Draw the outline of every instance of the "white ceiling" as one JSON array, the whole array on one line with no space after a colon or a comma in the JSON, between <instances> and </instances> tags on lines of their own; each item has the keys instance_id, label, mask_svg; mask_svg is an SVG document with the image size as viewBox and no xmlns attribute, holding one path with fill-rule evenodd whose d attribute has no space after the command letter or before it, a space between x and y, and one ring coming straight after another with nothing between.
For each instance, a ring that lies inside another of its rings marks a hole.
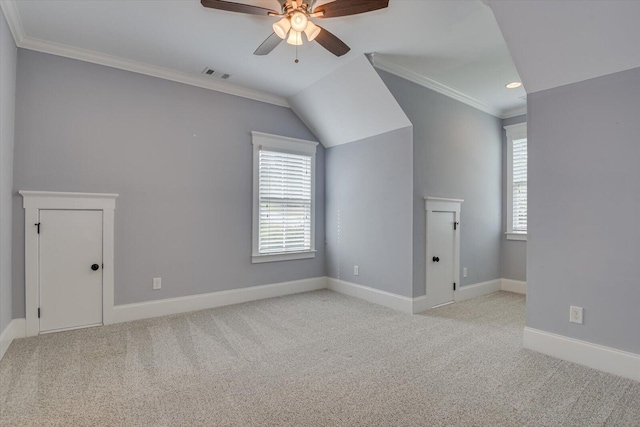
<instances>
[{"instance_id":1,"label":"white ceiling","mask_svg":"<svg viewBox=\"0 0 640 427\"><path fill-rule=\"evenodd\" d=\"M217 85L234 85L287 98L334 71L358 55L375 52L383 68L401 75L409 75L460 94L463 101L497 115L525 105L523 89L507 90L503 85L519 78L491 9L479 0L438 1L410 0L390 0L389 8L355 16L315 21L345 41L353 50L342 58L337 58L315 43L306 43L297 51L301 62L295 65L295 48L283 42L269 55L264 57L254 56L253 51L272 33L271 24L277 19L208 9L201 6L199 0L32 0L14 2L18 13L12 19L21 21L25 41L23 47L79 58L105 56L95 62L118 66L119 59L145 64L199 78L203 69L209 67L233 75L227 82L215 81ZM241 2L277 10L279 6L277 0L245 0ZM73 53L77 47L82 55Z\"/></svg>"},{"instance_id":2,"label":"white ceiling","mask_svg":"<svg viewBox=\"0 0 640 427\"><path fill-rule=\"evenodd\" d=\"M490 3L529 93L540 91L634 68L640 67L640 0L595 0L572 1L540 0L500 1L492 0Z\"/></svg>"}]
</instances>

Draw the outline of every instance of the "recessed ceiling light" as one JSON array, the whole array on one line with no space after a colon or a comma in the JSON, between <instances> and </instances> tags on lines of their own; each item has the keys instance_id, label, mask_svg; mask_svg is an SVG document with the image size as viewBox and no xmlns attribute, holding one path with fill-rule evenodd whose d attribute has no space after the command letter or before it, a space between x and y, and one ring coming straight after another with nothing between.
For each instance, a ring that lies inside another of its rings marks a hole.
<instances>
[{"instance_id":1,"label":"recessed ceiling light","mask_svg":"<svg viewBox=\"0 0 640 427\"><path fill-rule=\"evenodd\" d=\"M505 85L507 89L514 89L519 87L522 86L522 83L518 81L513 81L515 82L511 82Z\"/></svg>"}]
</instances>

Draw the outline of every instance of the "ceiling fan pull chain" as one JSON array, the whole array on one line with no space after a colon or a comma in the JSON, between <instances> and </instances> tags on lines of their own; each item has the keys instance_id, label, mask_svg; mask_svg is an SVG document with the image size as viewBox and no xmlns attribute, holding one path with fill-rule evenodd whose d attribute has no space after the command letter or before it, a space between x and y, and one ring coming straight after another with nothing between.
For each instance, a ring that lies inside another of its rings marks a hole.
<instances>
[{"instance_id":1,"label":"ceiling fan pull chain","mask_svg":"<svg viewBox=\"0 0 640 427\"><path fill-rule=\"evenodd\" d=\"M298 53L298 45L295 46L296 52L296 58L294 62L297 64L298 62L299 64Z\"/></svg>"}]
</instances>

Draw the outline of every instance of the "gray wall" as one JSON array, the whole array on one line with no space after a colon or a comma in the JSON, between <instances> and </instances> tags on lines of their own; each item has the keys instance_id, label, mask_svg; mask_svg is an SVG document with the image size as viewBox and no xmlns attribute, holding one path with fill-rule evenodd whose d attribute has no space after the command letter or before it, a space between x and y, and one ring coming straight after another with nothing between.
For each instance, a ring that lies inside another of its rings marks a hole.
<instances>
[{"instance_id":1,"label":"gray wall","mask_svg":"<svg viewBox=\"0 0 640 427\"><path fill-rule=\"evenodd\" d=\"M0 334L6 329L12 318L12 207L13 163L14 135L15 92L16 80L16 60L17 50L12 36L4 16L0 11Z\"/></svg>"},{"instance_id":2,"label":"gray wall","mask_svg":"<svg viewBox=\"0 0 640 427\"><path fill-rule=\"evenodd\" d=\"M413 190L413 297L425 295L425 217L424 197L444 197L465 199L461 209L461 268L468 267L468 277L463 279L460 271L461 286L501 278L501 258L502 136L501 121L497 118L411 82L382 71L378 71L387 86L414 125Z\"/></svg>"},{"instance_id":3,"label":"gray wall","mask_svg":"<svg viewBox=\"0 0 640 427\"><path fill-rule=\"evenodd\" d=\"M527 246L527 326L640 354L640 283L637 266L640 259L640 174L640 67L631 70L528 95L529 179L529 232ZM568 323L570 305L584 307L584 325Z\"/></svg>"},{"instance_id":4,"label":"gray wall","mask_svg":"<svg viewBox=\"0 0 640 427\"><path fill-rule=\"evenodd\" d=\"M327 276L336 278L405 296L412 297L412 150L412 131L409 127L326 150ZM354 275L354 264L359 266L359 276Z\"/></svg>"},{"instance_id":5,"label":"gray wall","mask_svg":"<svg viewBox=\"0 0 640 427\"><path fill-rule=\"evenodd\" d=\"M507 150L508 146L507 141L506 132L503 128L502 133L503 140L502 159L502 179L503 183L502 212L503 224L502 233L502 248L501 269L503 278L522 281L526 281L526 241L507 240L505 234L507 227L508 216L507 211ZM502 120L502 127L527 122L526 115L523 115Z\"/></svg>"},{"instance_id":6,"label":"gray wall","mask_svg":"<svg viewBox=\"0 0 640 427\"><path fill-rule=\"evenodd\" d=\"M30 51L19 50L17 91L14 190L39 190L118 193L115 216L115 304L124 304L294 280L324 275L324 150L320 145L317 157L316 239L318 252L315 259L258 264L251 264L252 178L252 130L306 139L315 138L290 109L101 66ZM24 215L21 196L13 194L14 317L24 317ZM152 277L163 277L162 290L152 291Z\"/></svg>"}]
</instances>

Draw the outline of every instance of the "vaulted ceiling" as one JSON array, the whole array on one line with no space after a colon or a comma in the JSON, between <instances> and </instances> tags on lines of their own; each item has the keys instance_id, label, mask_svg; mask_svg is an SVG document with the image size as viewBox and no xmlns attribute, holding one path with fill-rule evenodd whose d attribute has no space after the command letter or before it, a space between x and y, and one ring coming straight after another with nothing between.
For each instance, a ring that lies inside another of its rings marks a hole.
<instances>
[{"instance_id":1,"label":"vaulted ceiling","mask_svg":"<svg viewBox=\"0 0 640 427\"><path fill-rule=\"evenodd\" d=\"M547 0L521 0L517 1L485 0L492 8L529 94L536 92L634 68L640 67L640 0L599 0L569 1Z\"/></svg>"},{"instance_id":2,"label":"vaulted ceiling","mask_svg":"<svg viewBox=\"0 0 640 427\"><path fill-rule=\"evenodd\" d=\"M478 0L462 0L458 1L390 0L388 8L356 16L315 20L321 25L339 37L351 47L351 51L341 58L335 57L316 43L304 43L298 50L299 64L294 63L296 48L283 42L268 56L254 56L253 51L272 33L271 24L277 19L203 8L198 0L41 0L23 1L7 0L2 6L20 47L61 55L204 86L283 105L289 97L329 74L359 55L374 53L374 65L433 88L500 117L525 107L524 89L509 90L503 85L519 77L490 8ZM243 3L279 10L278 0L243 0ZM202 75L204 67L232 75L227 81Z\"/></svg>"}]
</instances>

